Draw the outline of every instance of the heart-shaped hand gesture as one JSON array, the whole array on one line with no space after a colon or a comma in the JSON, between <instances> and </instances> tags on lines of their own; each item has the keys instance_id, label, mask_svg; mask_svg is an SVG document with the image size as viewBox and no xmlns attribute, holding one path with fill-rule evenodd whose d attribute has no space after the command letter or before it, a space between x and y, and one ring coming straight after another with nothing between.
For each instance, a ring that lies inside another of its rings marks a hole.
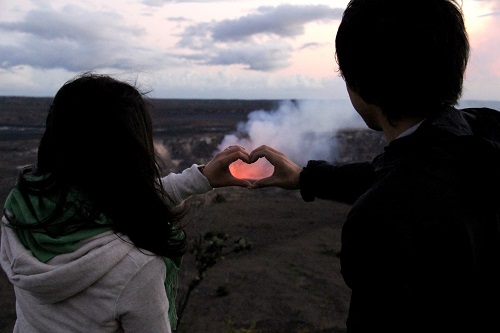
<instances>
[{"instance_id":1,"label":"heart-shaped hand gesture","mask_svg":"<svg viewBox=\"0 0 500 333\"><path fill-rule=\"evenodd\" d=\"M268 146L263 145L248 154L242 146L231 146L215 155L213 159L204 167L203 173L209 181L212 187L237 186L247 187L252 189L275 186L287 189L299 189L299 176L302 169L284 154Z\"/></svg>"}]
</instances>

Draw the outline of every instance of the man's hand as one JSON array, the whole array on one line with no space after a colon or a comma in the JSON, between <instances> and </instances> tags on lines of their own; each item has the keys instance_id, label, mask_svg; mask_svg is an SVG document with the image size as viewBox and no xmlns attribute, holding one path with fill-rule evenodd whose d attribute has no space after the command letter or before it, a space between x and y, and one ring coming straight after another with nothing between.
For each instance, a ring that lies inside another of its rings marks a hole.
<instances>
[{"instance_id":1,"label":"man's hand","mask_svg":"<svg viewBox=\"0 0 500 333\"><path fill-rule=\"evenodd\" d=\"M269 177L258 180L251 184L250 188L254 189L257 188L275 186L290 190L299 189L299 178L302 168L292 161L292 160L282 153L270 147L264 145L257 148L250 153L250 163L252 163L263 157L267 159L274 167L274 173Z\"/></svg>"}]
</instances>

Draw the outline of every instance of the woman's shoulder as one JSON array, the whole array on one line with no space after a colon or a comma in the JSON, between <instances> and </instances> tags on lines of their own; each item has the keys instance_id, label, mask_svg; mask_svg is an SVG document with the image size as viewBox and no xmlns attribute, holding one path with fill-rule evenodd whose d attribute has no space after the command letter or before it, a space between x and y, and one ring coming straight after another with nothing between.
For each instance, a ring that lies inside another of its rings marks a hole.
<instances>
[{"instance_id":1,"label":"woman's shoulder","mask_svg":"<svg viewBox=\"0 0 500 333\"><path fill-rule=\"evenodd\" d=\"M163 258L147 250L137 247L125 234L109 231L97 236L90 238L86 243L82 244L81 249L88 245L92 248L92 243L101 243L106 244L110 251L106 252L102 251L102 255L101 260L106 260L105 258L110 252L121 253L121 258L112 269L117 269L128 274L133 274L138 270L142 269L146 266L157 265L163 265Z\"/></svg>"},{"instance_id":2,"label":"woman's shoulder","mask_svg":"<svg viewBox=\"0 0 500 333\"><path fill-rule=\"evenodd\" d=\"M75 253L86 253L86 256L92 256L95 258L94 265L107 266L108 270L103 278L113 282L116 286L123 285L141 270L161 271L164 265L163 258L158 256L151 252L137 247L133 243L127 236L121 233L116 233L112 231L108 231L90 238L82 242L79 248Z\"/></svg>"},{"instance_id":3,"label":"woman's shoulder","mask_svg":"<svg viewBox=\"0 0 500 333\"><path fill-rule=\"evenodd\" d=\"M138 269L143 269L147 266L164 266L164 261L162 257L155 254L147 250L134 246L123 260L125 264L129 265Z\"/></svg>"},{"instance_id":4,"label":"woman's shoulder","mask_svg":"<svg viewBox=\"0 0 500 333\"><path fill-rule=\"evenodd\" d=\"M118 296L130 289L142 289L136 286L142 284L141 280L158 279L159 283L163 283L166 273L166 267L163 258L148 251L137 247L129 240L127 236L120 234L115 234L118 239L114 241L113 251L124 253L120 260L117 260L113 266L109 269L99 282L99 289L107 289L110 294ZM100 260L107 261L106 255L96 260L97 262Z\"/></svg>"}]
</instances>

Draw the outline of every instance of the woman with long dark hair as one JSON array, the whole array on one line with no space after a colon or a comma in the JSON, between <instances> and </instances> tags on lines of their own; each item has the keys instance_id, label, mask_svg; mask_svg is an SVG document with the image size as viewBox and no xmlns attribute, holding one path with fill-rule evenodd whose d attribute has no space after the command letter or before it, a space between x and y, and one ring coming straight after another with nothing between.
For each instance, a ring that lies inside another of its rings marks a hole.
<instances>
[{"instance_id":1,"label":"woman with long dark hair","mask_svg":"<svg viewBox=\"0 0 500 333\"><path fill-rule=\"evenodd\" d=\"M235 146L222 151L205 166L194 165L180 173L162 177L155 153L148 99L134 86L105 75L86 73L66 83L56 94L46 119L46 129L40 142L36 165L23 171L5 203L1 243L1 264L15 288L17 317L15 332L170 332L175 326L175 280L182 256L186 250L186 237L179 223L184 210L175 208L191 195L204 193L221 186L249 186L249 181L233 178L229 171L229 164L240 159L248 162L248 156L242 148Z\"/></svg>"}]
</instances>

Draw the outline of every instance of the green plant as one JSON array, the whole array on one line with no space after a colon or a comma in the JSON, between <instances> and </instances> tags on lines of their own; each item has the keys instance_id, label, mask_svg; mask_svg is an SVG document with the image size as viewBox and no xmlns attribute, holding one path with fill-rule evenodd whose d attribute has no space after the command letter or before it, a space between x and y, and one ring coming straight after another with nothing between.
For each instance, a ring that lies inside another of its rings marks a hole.
<instances>
[{"instance_id":1,"label":"green plant","mask_svg":"<svg viewBox=\"0 0 500 333\"><path fill-rule=\"evenodd\" d=\"M236 328L234 327L235 325L232 319L229 319L224 322L224 326L223 333L258 333L257 329L256 328L256 324L254 323L251 324L250 327L246 328Z\"/></svg>"}]
</instances>

